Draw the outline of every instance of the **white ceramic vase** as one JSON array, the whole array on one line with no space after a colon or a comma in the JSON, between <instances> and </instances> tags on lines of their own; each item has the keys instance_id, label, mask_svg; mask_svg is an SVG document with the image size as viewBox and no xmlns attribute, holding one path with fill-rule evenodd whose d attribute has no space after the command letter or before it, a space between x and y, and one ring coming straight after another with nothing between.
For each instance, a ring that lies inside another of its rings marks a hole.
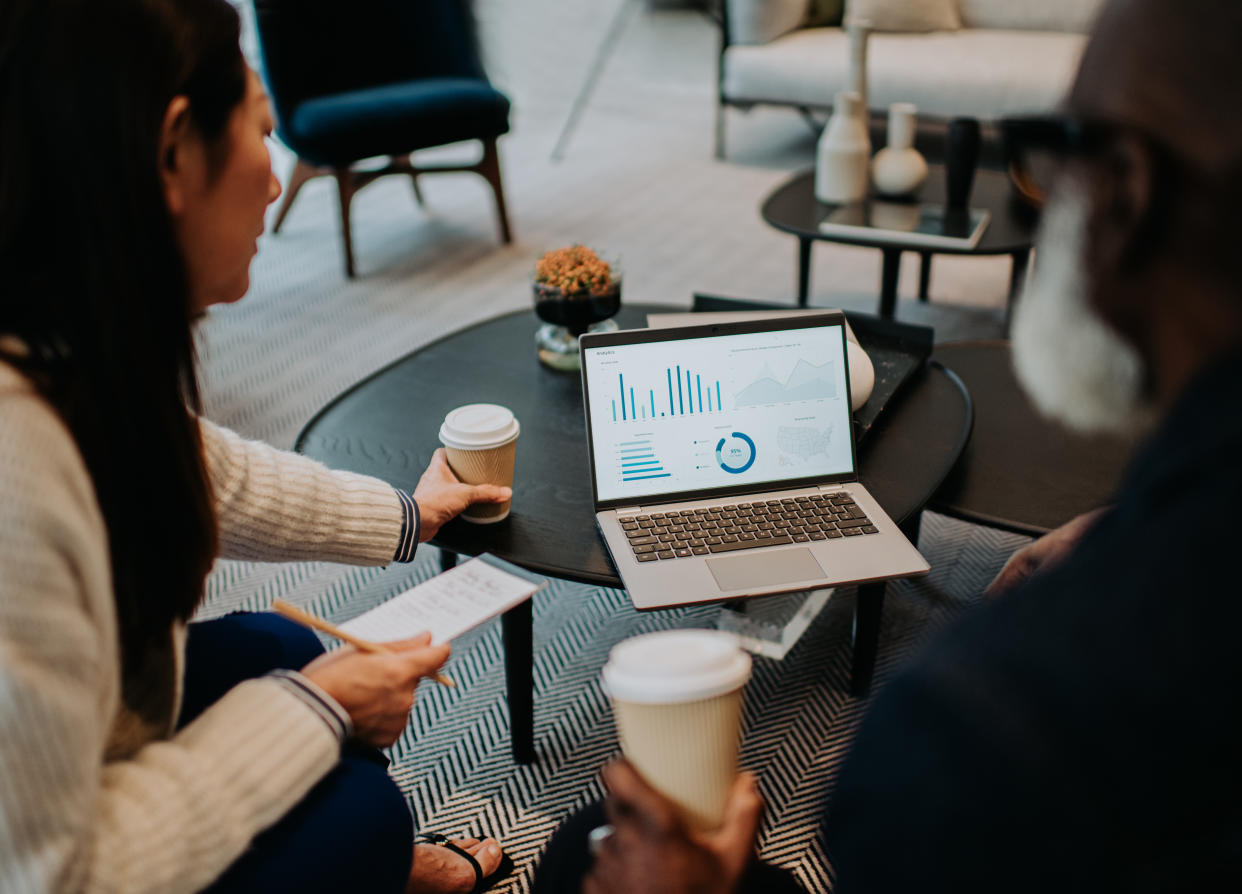
<instances>
[{"instance_id":1,"label":"white ceramic vase","mask_svg":"<svg viewBox=\"0 0 1242 894\"><path fill-rule=\"evenodd\" d=\"M867 76L867 54L869 39L872 29L869 20L850 17L845 23L849 44L849 84L848 89L858 94L860 101L860 111L865 121L868 116L869 100Z\"/></svg>"},{"instance_id":2,"label":"white ceramic vase","mask_svg":"<svg viewBox=\"0 0 1242 894\"><path fill-rule=\"evenodd\" d=\"M924 183L928 175L928 165L922 155L913 147L917 110L912 103L896 103L889 107L888 145L877 153L873 161L871 174L877 192L883 195L896 197L910 195Z\"/></svg>"},{"instance_id":3,"label":"white ceramic vase","mask_svg":"<svg viewBox=\"0 0 1242 894\"><path fill-rule=\"evenodd\" d=\"M860 98L852 90L836 94L833 113L818 142L816 155L815 194L819 201L827 203L846 203L862 200L867 194L871 143L860 112Z\"/></svg>"}]
</instances>

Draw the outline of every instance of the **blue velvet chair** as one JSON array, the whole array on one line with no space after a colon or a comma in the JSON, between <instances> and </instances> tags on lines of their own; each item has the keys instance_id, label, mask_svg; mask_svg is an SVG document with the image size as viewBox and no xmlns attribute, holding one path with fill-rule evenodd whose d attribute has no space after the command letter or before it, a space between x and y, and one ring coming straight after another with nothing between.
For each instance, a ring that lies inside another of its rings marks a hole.
<instances>
[{"instance_id":1,"label":"blue velvet chair","mask_svg":"<svg viewBox=\"0 0 1242 894\"><path fill-rule=\"evenodd\" d=\"M277 134L298 156L273 228L277 233L302 185L314 176L332 174L338 184L346 276L354 276L349 204L355 192L381 175L402 174L411 177L417 201L424 203L417 179L423 174L467 170L484 176L494 192L501 239L508 244L512 237L505 207L496 140L508 130L509 99L490 85L480 62L473 19L466 0L254 0L263 72L277 120ZM464 140L481 140L482 158L474 165L426 167L412 163L410 152ZM380 156L390 159L382 168L354 169L358 161Z\"/></svg>"}]
</instances>

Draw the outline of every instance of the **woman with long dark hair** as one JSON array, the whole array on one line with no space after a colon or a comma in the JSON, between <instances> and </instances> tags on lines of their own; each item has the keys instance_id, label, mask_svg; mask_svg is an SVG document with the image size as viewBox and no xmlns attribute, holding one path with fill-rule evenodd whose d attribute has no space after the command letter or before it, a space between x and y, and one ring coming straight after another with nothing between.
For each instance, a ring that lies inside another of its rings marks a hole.
<instances>
[{"instance_id":1,"label":"woman with long dark hair","mask_svg":"<svg viewBox=\"0 0 1242 894\"><path fill-rule=\"evenodd\" d=\"M241 438L200 418L192 323L209 305L242 298L266 207L279 194L264 141L272 126L263 89L240 55L237 12L224 0L6 0L0 6L0 529L0 889L146 891L469 891L497 869L503 856L492 839L415 845L409 811L379 752L404 730L418 680L445 663L449 650L418 637L383 655L323 651L315 636L264 613L187 625L217 555L272 561L321 560L375 565L411 560L415 546L472 502L507 500L508 489L460 485L439 453L412 495Z\"/></svg>"}]
</instances>

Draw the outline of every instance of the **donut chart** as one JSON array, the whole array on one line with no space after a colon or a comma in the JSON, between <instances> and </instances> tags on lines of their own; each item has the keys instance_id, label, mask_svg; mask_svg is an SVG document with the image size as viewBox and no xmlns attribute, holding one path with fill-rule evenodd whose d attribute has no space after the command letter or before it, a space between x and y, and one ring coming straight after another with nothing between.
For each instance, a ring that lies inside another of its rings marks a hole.
<instances>
[{"instance_id":1,"label":"donut chart","mask_svg":"<svg viewBox=\"0 0 1242 894\"><path fill-rule=\"evenodd\" d=\"M747 435L741 432L735 431L730 433L730 438L721 438L718 442L715 449L715 457L717 463L723 471L733 474L741 474L750 469L756 459L757 451L754 441Z\"/></svg>"}]
</instances>

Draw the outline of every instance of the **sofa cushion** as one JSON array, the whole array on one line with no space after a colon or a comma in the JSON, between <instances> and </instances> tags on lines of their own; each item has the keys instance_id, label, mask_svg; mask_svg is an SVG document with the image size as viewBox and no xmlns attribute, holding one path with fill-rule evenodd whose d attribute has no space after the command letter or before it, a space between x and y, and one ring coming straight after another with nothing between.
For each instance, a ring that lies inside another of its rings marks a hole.
<instances>
[{"instance_id":1,"label":"sofa cushion","mask_svg":"<svg viewBox=\"0 0 1242 894\"><path fill-rule=\"evenodd\" d=\"M880 111L894 102L914 102L922 115L943 118L965 115L987 121L1009 114L1046 111L1059 104L1072 81L1087 37L1072 33L967 29L926 34L872 34L869 45L868 73L869 107ZM723 94L733 101L779 102L818 107L831 106L835 93L847 88L849 67L848 34L835 27L799 30L764 46L727 48L724 60Z\"/></svg>"},{"instance_id":2,"label":"sofa cushion","mask_svg":"<svg viewBox=\"0 0 1242 894\"><path fill-rule=\"evenodd\" d=\"M734 45L753 45L764 44L799 27L805 22L808 11L808 0L726 0L730 43Z\"/></svg>"},{"instance_id":3,"label":"sofa cushion","mask_svg":"<svg viewBox=\"0 0 1242 894\"><path fill-rule=\"evenodd\" d=\"M847 0L846 20L863 22L876 31L887 32L926 32L944 30L956 30L961 27L956 0Z\"/></svg>"},{"instance_id":4,"label":"sofa cushion","mask_svg":"<svg viewBox=\"0 0 1242 894\"><path fill-rule=\"evenodd\" d=\"M1088 33L1101 9L1104 0L1040 0L1036 3L1029 0L957 0L964 28L1052 31Z\"/></svg>"}]
</instances>

